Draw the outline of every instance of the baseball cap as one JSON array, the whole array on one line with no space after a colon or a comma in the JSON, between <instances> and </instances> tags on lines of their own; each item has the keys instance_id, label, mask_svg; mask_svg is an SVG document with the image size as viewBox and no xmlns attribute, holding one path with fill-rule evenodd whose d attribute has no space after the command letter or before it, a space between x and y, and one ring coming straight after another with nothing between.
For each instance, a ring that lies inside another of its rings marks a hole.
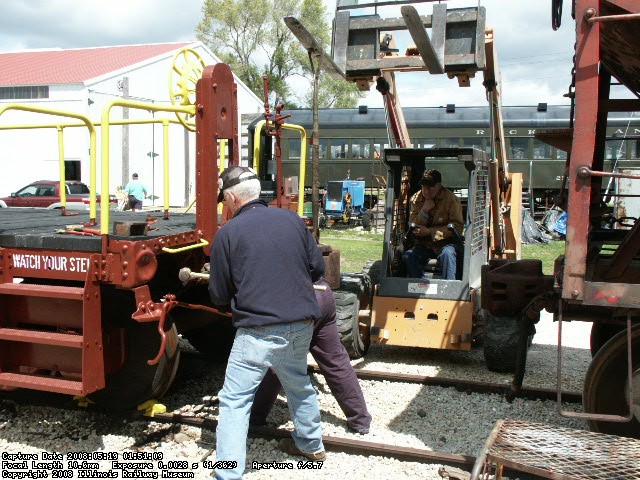
<instances>
[{"instance_id":1,"label":"baseball cap","mask_svg":"<svg viewBox=\"0 0 640 480\"><path fill-rule=\"evenodd\" d=\"M218 180L218 202L222 202L224 199L223 191L246 180L259 179L256 173L252 168L234 165L227 168L220 176Z\"/></svg>"},{"instance_id":2,"label":"baseball cap","mask_svg":"<svg viewBox=\"0 0 640 480\"><path fill-rule=\"evenodd\" d=\"M434 185L442 182L442 178L440 172L434 169L430 169L425 171L420 181L421 185L433 186Z\"/></svg>"}]
</instances>

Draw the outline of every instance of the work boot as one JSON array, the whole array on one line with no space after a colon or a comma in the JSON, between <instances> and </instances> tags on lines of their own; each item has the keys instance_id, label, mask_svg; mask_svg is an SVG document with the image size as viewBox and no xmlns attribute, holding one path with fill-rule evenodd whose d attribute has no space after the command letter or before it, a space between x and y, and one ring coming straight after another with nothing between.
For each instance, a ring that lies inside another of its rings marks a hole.
<instances>
[{"instance_id":1,"label":"work boot","mask_svg":"<svg viewBox=\"0 0 640 480\"><path fill-rule=\"evenodd\" d=\"M289 438L285 438L280 440L279 445L280 450L291 455L303 456L313 461L324 461L326 458L326 454L324 450L314 453L305 452L301 450L296 446L294 440Z\"/></svg>"}]
</instances>

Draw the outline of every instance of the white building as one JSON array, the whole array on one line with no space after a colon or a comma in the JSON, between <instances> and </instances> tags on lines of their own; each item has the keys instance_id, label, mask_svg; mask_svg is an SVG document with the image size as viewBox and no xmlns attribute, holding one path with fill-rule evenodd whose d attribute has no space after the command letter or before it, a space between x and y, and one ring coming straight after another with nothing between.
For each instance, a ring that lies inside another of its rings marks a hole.
<instances>
[{"instance_id":1,"label":"white building","mask_svg":"<svg viewBox=\"0 0 640 480\"><path fill-rule=\"evenodd\" d=\"M207 65L219 63L219 59L201 42L103 47L65 50L52 50L0 53L0 109L14 103L73 112L87 116L95 123L100 122L104 106L116 99L122 98L159 105L170 105L169 77L175 53L186 47L196 51ZM9 125L75 123L79 120L13 110L8 110L0 116L0 196L6 196L35 180L59 179L58 128L11 130L1 128ZM114 193L118 185L124 184L132 173L137 173L155 199L148 199L145 204L163 205L163 127L160 123L110 127L110 193ZM195 136L180 124L171 123L169 129L170 188L170 206L184 206L194 197ZM64 158L68 179L77 179L89 184L89 133L86 127L64 127ZM238 123L242 114L260 114L264 103L236 77L238 88ZM111 111L110 121L121 120L128 115L128 119L149 119L152 115L149 111L114 107ZM101 130L97 127L98 192L101 180L100 170ZM155 112L152 117L176 120L175 113ZM246 127L239 131L246 137Z\"/></svg>"}]
</instances>

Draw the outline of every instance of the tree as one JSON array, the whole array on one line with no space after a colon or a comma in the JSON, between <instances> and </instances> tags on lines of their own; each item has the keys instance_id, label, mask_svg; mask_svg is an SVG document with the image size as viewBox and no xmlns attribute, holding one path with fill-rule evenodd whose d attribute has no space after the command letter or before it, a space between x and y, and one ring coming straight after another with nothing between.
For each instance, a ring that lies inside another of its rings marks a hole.
<instances>
[{"instance_id":1,"label":"tree","mask_svg":"<svg viewBox=\"0 0 640 480\"><path fill-rule=\"evenodd\" d=\"M290 107L300 103L310 106L311 96L305 94L297 95L293 92L290 82L294 76L302 76L312 80L307 53L283 22L281 18L293 12L324 46L328 46L330 29L326 20L326 11L322 0L205 0L203 8L203 18L196 30L197 37L225 62L229 64L238 77L262 99L262 74L269 77L270 89L276 93L276 97ZM354 107L361 95L352 84L342 81L333 80L324 75L320 88L320 107Z\"/></svg>"}]
</instances>

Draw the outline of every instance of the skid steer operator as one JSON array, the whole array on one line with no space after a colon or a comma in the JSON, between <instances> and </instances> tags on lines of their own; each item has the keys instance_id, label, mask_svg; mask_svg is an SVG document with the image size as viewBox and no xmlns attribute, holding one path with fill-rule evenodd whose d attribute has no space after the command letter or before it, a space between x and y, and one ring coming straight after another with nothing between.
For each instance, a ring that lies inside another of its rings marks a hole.
<instances>
[{"instance_id":1,"label":"skid steer operator","mask_svg":"<svg viewBox=\"0 0 640 480\"><path fill-rule=\"evenodd\" d=\"M461 203L454 193L442 186L442 179L439 171L432 169L425 171L421 180L421 189L411 199L412 206L409 221L414 224L413 233L415 240L414 245L404 253L403 257L407 268L407 278L422 278L424 273L423 267L429 259L437 258L442 270L442 279L455 280L456 276L456 251L454 246L450 244L453 234L447 226L451 223L460 234L463 228L463 217Z\"/></svg>"}]
</instances>

